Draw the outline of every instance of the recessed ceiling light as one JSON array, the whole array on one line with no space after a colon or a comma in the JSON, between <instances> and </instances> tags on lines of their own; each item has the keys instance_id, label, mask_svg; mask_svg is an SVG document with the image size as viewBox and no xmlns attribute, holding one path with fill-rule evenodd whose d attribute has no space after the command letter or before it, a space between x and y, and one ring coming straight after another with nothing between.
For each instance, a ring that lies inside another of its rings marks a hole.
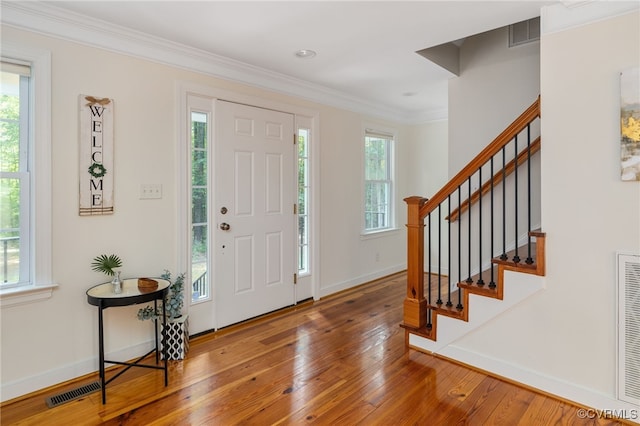
<instances>
[{"instance_id":1,"label":"recessed ceiling light","mask_svg":"<svg viewBox=\"0 0 640 426\"><path fill-rule=\"evenodd\" d=\"M302 49L295 52L295 55L300 58L313 58L315 55L316 57L316 52L312 50L306 49Z\"/></svg>"}]
</instances>

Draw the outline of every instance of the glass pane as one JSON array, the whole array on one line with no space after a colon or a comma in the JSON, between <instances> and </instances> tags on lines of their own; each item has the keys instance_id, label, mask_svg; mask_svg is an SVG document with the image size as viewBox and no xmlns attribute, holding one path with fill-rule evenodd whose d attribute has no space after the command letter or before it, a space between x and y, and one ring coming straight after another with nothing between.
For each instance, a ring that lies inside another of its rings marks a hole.
<instances>
[{"instance_id":1,"label":"glass pane","mask_svg":"<svg viewBox=\"0 0 640 426\"><path fill-rule=\"evenodd\" d=\"M192 190L192 224L201 224L207 222L207 188L197 188Z\"/></svg>"},{"instance_id":2,"label":"glass pane","mask_svg":"<svg viewBox=\"0 0 640 426\"><path fill-rule=\"evenodd\" d=\"M206 185L207 181L207 151L203 150L193 150L192 155L192 185L197 186L201 186Z\"/></svg>"},{"instance_id":3,"label":"glass pane","mask_svg":"<svg viewBox=\"0 0 640 426\"><path fill-rule=\"evenodd\" d=\"M309 169L308 154L310 130L299 128L298 131L298 215L299 227L298 232L299 248L299 257L298 268L300 273L304 273L308 272L308 220L308 216L309 176L308 177Z\"/></svg>"},{"instance_id":4,"label":"glass pane","mask_svg":"<svg viewBox=\"0 0 640 426\"><path fill-rule=\"evenodd\" d=\"M191 277L193 282L192 285L192 298L195 302L200 299L209 297L209 288L207 276L207 248L207 225L198 225L193 227L192 242Z\"/></svg>"},{"instance_id":5,"label":"glass pane","mask_svg":"<svg viewBox=\"0 0 640 426\"><path fill-rule=\"evenodd\" d=\"M389 204L388 200L389 186L389 182L366 182L365 187L365 229L376 229L383 228L388 226L388 212Z\"/></svg>"},{"instance_id":6,"label":"glass pane","mask_svg":"<svg viewBox=\"0 0 640 426\"><path fill-rule=\"evenodd\" d=\"M298 199L298 214L302 215L307 213L307 207L306 209L307 199L307 192L306 188L302 187L303 188L299 188Z\"/></svg>"},{"instance_id":7,"label":"glass pane","mask_svg":"<svg viewBox=\"0 0 640 426\"><path fill-rule=\"evenodd\" d=\"M305 216L299 216L298 220L299 224L299 244L304 245L302 244L307 244L307 217Z\"/></svg>"},{"instance_id":8,"label":"glass pane","mask_svg":"<svg viewBox=\"0 0 640 426\"><path fill-rule=\"evenodd\" d=\"M19 171L20 154L20 136L19 115L20 111L19 88L20 77L16 74L4 72L0 72L0 171L7 172L15 172Z\"/></svg>"},{"instance_id":9,"label":"glass pane","mask_svg":"<svg viewBox=\"0 0 640 426\"><path fill-rule=\"evenodd\" d=\"M299 129L298 136L298 151L299 157L306 157L306 148L307 132L303 129Z\"/></svg>"},{"instance_id":10,"label":"glass pane","mask_svg":"<svg viewBox=\"0 0 640 426\"><path fill-rule=\"evenodd\" d=\"M193 148L202 149L206 149L207 145L207 114L195 112L192 112L191 116L192 118L192 144Z\"/></svg>"},{"instance_id":11,"label":"glass pane","mask_svg":"<svg viewBox=\"0 0 640 426\"><path fill-rule=\"evenodd\" d=\"M367 137L365 139L365 180L383 180L388 178L387 175L388 170L387 163L388 149L387 151L388 141L389 140Z\"/></svg>"},{"instance_id":12,"label":"glass pane","mask_svg":"<svg viewBox=\"0 0 640 426\"><path fill-rule=\"evenodd\" d=\"M0 179L0 205L2 205L2 209L0 209L0 278L4 284L18 283L20 278L19 274L20 268L20 219L19 215L20 209L20 179Z\"/></svg>"},{"instance_id":13,"label":"glass pane","mask_svg":"<svg viewBox=\"0 0 640 426\"><path fill-rule=\"evenodd\" d=\"M308 247L307 245L303 245L299 247L299 271L300 273L304 273L308 272Z\"/></svg>"},{"instance_id":14,"label":"glass pane","mask_svg":"<svg viewBox=\"0 0 640 426\"><path fill-rule=\"evenodd\" d=\"M298 160L298 182L299 186L305 186L307 181L307 160L302 158Z\"/></svg>"}]
</instances>

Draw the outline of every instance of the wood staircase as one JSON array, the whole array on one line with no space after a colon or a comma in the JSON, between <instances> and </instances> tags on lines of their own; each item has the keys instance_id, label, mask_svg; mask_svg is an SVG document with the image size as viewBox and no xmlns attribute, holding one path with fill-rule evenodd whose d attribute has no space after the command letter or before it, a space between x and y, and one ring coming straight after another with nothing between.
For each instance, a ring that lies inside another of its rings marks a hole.
<instances>
[{"instance_id":1,"label":"wood staircase","mask_svg":"<svg viewBox=\"0 0 640 426\"><path fill-rule=\"evenodd\" d=\"M462 307L458 308L455 304L449 306L445 303L440 304L433 302L427 305L427 315L431 315L431 320L421 328L412 327L405 324L400 324L406 331L426 338L435 341L437 340L437 316L441 315L468 322L470 306L469 295L474 294L499 300L503 300L504 290L504 271L512 271L540 276L545 276L545 232L532 231L528 234L537 240L533 245L535 252L530 263L512 261L515 251L507 253L509 259L502 259L498 257L492 259L493 275L490 270L485 270L478 274L471 277L471 282L457 282L457 289L461 293ZM450 294L452 300L457 300L457 291ZM483 282L490 284L480 285L476 284L481 278ZM491 277L495 278L495 285L492 285ZM433 299L435 295L430 298L425 294L426 299ZM447 279L445 285L449 285L449 280Z\"/></svg>"},{"instance_id":2,"label":"wood staircase","mask_svg":"<svg viewBox=\"0 0 640 426\"><path fill-rule=\"evenodd\" d=\"M533 123L540 118L539 98L439 191L430 199L414 196L405 199L408 209L407 234L407 290L404 306L403 326L407 346L412 347L409 336L414 335L436 342L438 333L438 317L445 317L469 323L471 308L471 295L498 300L504 300L505 272L510 271L530 275L545 276L545 233L531 228L531 159L540 149L540 137L531 137ZM494 226L494 192L499 185L501 190L501 230ZM450 287L452 246L456 246L458 276L455 288ZM527 244L518 247L519 224L525 223ZM499 235L502 242L501 254L495 258L494 238ZM523 186L527 196L526 207L520 206L518 191ZM432 254L437 251L437 274L432 274ZM466 263L469 277L464 279L460 269L462 263ZM432 229L437 235L437 250L432 249ZM468 237L468 245L461 248L461 236L465 232ZM519 183L518 170L526 167L526 175ZM447 274L441 274L441 261L445 256ZM523 298L535 291L530 287L517 297ZM526 140L526 147L520 151L518 137ZM425 250L425 226L429 229L428 246ZM471 269L476 259L478 272L472 276ZM506 239L516 248L509 252L506 248ZM515 230L507 231L506 222L515 225ZM500 171L494 172L494 162L501 163ZM515 191L515 195L507 195L507 185ZM425 251L428 257L429 271L425 270ZM490 212L490 232L487 219L482 216ZM468 255L468 259L461 259L461 251ZM472 192L472 179L478 189ZM433 277L437 277L435 288L431 283ZM446 246L446 255L441 254L442 246ZM462 220L466 220L465 228L460 228ZM511 160L506 160L508 146ZM491 242L490 249L486 247L488 238ZM442 226L441 216L448 222ZM451 223L456 221L458 226L452 228ZM425 289L425 274L429 284ZM491 197L483 206L483 199ZM483 170L488 179L482 179ZM451 238L456 234L457 244ZM479 258L472 260L472 253ZM462 194L467 198L461 202ZM506 180L513 172L514 176ZM485 263L490 266L482 268Z\"/></svg>"}]
</instances>

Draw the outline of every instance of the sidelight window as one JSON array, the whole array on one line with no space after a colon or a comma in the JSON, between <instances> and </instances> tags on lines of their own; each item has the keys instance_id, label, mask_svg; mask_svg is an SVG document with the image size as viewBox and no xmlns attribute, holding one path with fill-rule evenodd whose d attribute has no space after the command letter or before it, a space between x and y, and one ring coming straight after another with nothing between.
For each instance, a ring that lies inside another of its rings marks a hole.
<instances>
[{"instance_id":1,"label":"sidelight window","mask_svg":"<svg viewBox=\"0 0 640 426\"><path fill-rule=\"evenodd\" d=\"M207 207L210 194L209 181L209 151L210 113L191 111L191 262L192 298L194 302L201 300L209 299L210 295L209 260L209 247L208 240L209 224Z\"/></svg>"}]
</instances>

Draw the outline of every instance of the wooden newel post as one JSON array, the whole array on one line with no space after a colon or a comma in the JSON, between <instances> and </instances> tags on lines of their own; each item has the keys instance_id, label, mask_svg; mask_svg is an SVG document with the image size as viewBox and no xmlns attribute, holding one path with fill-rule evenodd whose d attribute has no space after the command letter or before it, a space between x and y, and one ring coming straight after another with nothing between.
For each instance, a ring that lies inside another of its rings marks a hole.
<instances>
[{"instance_id":1,"label":"wooden newel post","mask_svg":"<svg viewBox=\"0 0 640 426\"><path fill-rule=\"evenodd\" d=\"M407 291L404 303L404 314L403 321L405 326L416 328L422 328L426 326L427 322L427 301L424 295L424 218L420 216L420 209L428 200L422 197L413 196L404 199L408 207L407 236Z\"/></svg>"}]
</instances>

